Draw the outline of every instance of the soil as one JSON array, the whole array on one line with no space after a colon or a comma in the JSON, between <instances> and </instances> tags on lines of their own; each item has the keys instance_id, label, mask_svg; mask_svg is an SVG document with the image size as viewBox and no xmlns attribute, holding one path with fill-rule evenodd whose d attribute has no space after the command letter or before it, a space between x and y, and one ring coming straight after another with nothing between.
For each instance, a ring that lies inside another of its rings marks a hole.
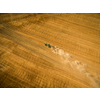
<instances>
[{"instance_id":1,"label":"soil","mask_svg":"<svg viewBox=\"0 0 100 100\"><path fill-rule=\"evenodd\" d=\"M0 14L0 88L96 88L100 87L100 14L87 14L77 14L67 13L57 14L55 13L51 14L45 13L40 14L36 13L21 14L9 14L11 13L6 14L2 13L4 14ZM46 47L43 43L50 43L51 47L51 48Z\"/></svg>"}]
</instances>

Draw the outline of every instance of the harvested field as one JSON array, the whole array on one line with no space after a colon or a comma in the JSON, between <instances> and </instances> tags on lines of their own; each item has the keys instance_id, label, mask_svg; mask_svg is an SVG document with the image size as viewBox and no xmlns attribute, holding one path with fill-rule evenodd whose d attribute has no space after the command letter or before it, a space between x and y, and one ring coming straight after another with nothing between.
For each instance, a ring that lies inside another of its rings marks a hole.
<instances>
[{"instance_id":1,"label":"harvested field","mask_svg":"<svg viewBox=\"0 0 100 100\"><path fill-rule=\"evenodd\" d=\"M24 14L12 13L14 14L7 13L9 14L0 14L0 88L99 88L100 86L100 14L73 14L69 13L59 14L54 13L54 14L42 13L36 14L38 13L32 14L33 13ZM49 43L52 47L50 48L46 47L43 42Z\"/></svg>"}]
</instances>

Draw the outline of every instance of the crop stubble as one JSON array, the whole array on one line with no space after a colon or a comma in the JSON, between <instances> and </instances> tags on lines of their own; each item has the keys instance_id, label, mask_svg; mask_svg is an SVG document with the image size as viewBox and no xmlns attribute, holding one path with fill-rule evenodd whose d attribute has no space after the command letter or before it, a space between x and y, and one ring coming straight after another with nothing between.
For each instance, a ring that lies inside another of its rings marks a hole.
<instances>
[{"instance_id":1,"label":"crop stubble","mask_svg":"<svg viewBox=\"0 0 100 100\"><path fill-rule=\"evenodd\" d=\"M37 87L35 88L60 87L99 87L100 85L99 80L100 82L100 73L99 75L100 70L99 65L100 67L100 39L99 41L100 35L99 36L100 30L100 20L99 18L100 14L94 14L92 17L92 14L24 14L1 14L0 35L0 87ZM95 77L97 76L96 81L90 80L92 79L88 77L84 74L77 70L70 67L70 64L64 63L63 64L64 58L63 61L62 61L60 56L53 53L50 49L45 47L43 44L45 42L49 42L50 44L58 47L72 55L78 57L79 60L83 59L83 63L85 60L88 65L86 69L91 75Z\"/></svg>"}]
</instances>

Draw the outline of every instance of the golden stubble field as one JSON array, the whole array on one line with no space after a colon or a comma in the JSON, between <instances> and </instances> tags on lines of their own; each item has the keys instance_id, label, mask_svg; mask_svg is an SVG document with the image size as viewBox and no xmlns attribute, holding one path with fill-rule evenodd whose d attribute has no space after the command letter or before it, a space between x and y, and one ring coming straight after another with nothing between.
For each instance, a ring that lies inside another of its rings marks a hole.
<instances>
[{"instance_id":1,"label":"golden stubble field","mask_svg":"<svg viewBox=\"0 0 100 100\"><path fill-rule=\"evenodd\" d=\"M51 14L46 13L44 14L40 13L40 14L35 13L35 14L30 13L26 14L21 14L12 13L14 14L7 13L9 14L0 14L0 87L3 88L89 88L96 87L96 88L100 87L100 14L74 14L69 13L59 14L55 14L57 13ZM44 45L44 42L50 43L55 48L49 48Z\"/></svg>"}]
</instances>

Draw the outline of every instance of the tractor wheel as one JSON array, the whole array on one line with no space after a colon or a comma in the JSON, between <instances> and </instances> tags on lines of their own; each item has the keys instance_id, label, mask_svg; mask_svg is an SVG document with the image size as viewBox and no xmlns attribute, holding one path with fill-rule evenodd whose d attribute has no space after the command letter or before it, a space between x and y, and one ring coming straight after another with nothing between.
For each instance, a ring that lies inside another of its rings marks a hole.
<instances>
[{"instance_id":1,"label":"tractor wheel","mask_svg":"<svg viewBox=\"0 0 100 100\"><path fill-rule=\"evenodd\" d=\"M49 43L48 47L51 48L51 45Z\"/></svg>"}]
</instances>

